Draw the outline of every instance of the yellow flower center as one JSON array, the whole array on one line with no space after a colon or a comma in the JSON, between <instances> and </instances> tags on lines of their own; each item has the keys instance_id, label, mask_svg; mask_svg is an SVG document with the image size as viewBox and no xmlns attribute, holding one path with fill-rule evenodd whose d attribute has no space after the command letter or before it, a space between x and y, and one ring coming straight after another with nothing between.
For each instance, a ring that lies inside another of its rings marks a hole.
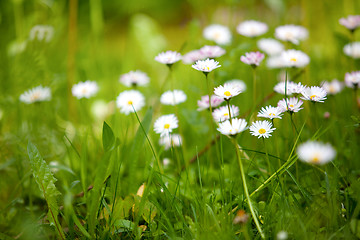
<instances>
[{"instance_id":1,"label":"yellow flower center","mask_svg":"<svg viewBox=\"0 0 360 240\"><path fill-rule=\"evenodd\" d=\"M266 132L266 130L262 128L261 129L260 128L258 132L261 134L267 133Z\"/></svg>"},{"instance_id":2,"label":"yellow flower center","mask_svg":"<svg viewBox=\"0 0 360 240\"><path fill-rule=\"evenodd\" d=\"M31 100L34 101L39 99L40 98L40 94L37 92L35 93L31 96Z\"/></svg>"},{"instance_id":3,"label":"yellow flower center","mask_svg":"<svg viewBox=\"0 0 360 240\"><path fill-rule=\"evenodd\" d=\"M298 60L295 58L291 58L290 61L295 62Z\"/></svg>"},{"instance_id":4,"label":"yellow flower center","mask_svg":"<svg viewBox=\"0 0 360 240\"><path fill-rule=\"evenodd\" d=\"M230 115L227 113L222 114L225 116L226 116Z\"/></svg>"},{"instance_id":5,"label":"yellow flower center","mask_svg":"<svg viewBox=\"0 0 360 240\"><path fill-rule=\"evenodd\" d=\"M130 99L128 102L128 105L132 105L133 103Z\"/></svg>"},{"instance_id":6,"label":"yellow flower center","mask_svg":"<svg viewBox=\"0 0 360 240\"><path fill-rule=\"evenodd\" d=\"M295 106L291 104L290 107L294 107Z\"/></svg>"},{"instance_id":7,"label":"yellow flower center","mask_svg":"<svg viewBox=\"0 0 360 240\"><path fill-rule=\"evenodd\" d=\"M311 162L314 163L319 163L320 160L318 154L317 154L312 158Z\"/></svg>"},{"instance_id":8,"label":"yellow flower center","mask_svg":"<svg viewBox=\"0 0 360 240\"><path fill-rule=\"evenodd\" d=\"M210 71L210 68L208 67L206 67L207 71Z\"/></svg>"},{"instance_id":9,"label":"yellow flower center","mask_svg":"<svg viewBox=\"0 0 360 240\"><path fill-rule=\"evenodd\" d=\"M169 129L170 128L170 124L165 124L164 127L165 129Z\"/></svg>"},{"instance_id":10,"label":"yellow flower center","mask_svg":"<svg viewBox=\"0 0 360 240\"><path fill-rule=\"evenodd\" d=\"M316 99L317 95L313 95L309 97L311 98L309 99L314 100L315 97Z\"/></svg>"},{"instance_id":11,"label":"yellow flower center","mask_svg":"<svg viewBox=\"0 0 360 240\"><path fill-rule=\"evenodd\" d=\"M87 93L87 88L83 88L82 91L83 94Z\"/></svg>"},{"instance_id":12,"label":"yellow flower center","mask_svg":"<svg viewBox=\"0 0 360 240\"><path fill-rule=\"evenodd\" d=\"M225 91L224 94L224 95L229 97L230 95L231 97L231 93L229 91Z\"/></svg>"},{"instance_id":13,"label":"yellow flower center","mask_svg":"<svg viewBox=\"0 0 360 240\"><path fill-rule=\"evenodd\" d=\"M273 113L269 113L269 116L275 116L275 114Z\"/></svg>"}]
</instances>

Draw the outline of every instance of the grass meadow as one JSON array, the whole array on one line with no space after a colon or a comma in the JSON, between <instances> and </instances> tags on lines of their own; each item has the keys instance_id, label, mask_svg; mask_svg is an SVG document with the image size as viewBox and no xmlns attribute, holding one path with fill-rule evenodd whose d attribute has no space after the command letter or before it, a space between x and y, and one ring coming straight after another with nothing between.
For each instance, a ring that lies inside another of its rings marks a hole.
<instances>
[{"instance_id":1,"label":"grass meadow","mask_svg":"<svg viewBox=\"0 0 360 240\"><path fill-rule=\"evenodd\" d=\"M360 13L360 2L356 0L298 1L272 0L180 1L153 0L118 1L98 0L81 1L31 0L0 1L0 185L0 239L292 239L360 239L360 100L358 90L360 75L360 46L352 45L348 54L343 47L360 39L360 31L340 24L339 19ZM301 109L292 112L289 107L279 113L280 118L268 119L259 117L258 113L264 106L274 106L291 95L302 101ZM223 53L212 57L221 67L214 69L202 62L204 55L189 63L185 62L186 53L206 46L220 46ZM203 97L204 103L218 86L228 86L220 106L207 106L200 112L198 102ZM317 101L317 91L306 99L305 86L325 87L324 81L338 80L338 90L327 90L322 102ZM289 24L303 26L308 34L302 38L286 32L287 41L274 35L277 27ZM204 36L204 29L213 24L226 26L230 34L226 42L217 42L220 32L214 39ZM124 84L124 75L135 69L145 73L145 83ZM255 20L266 24L266 32L255 34L260 28L252 27L239 34L239 24L247 20ZM248 64L239 59L247 53L258 51L265 55L257 63ZM179 89L187 96L174 105L163 103L175 101L175 93L161 101L163 92ZM154 58L168 49L180 53L183 60L170 62L170 56L158 61ZM211 113L220 107L230 110L230 104L240 112L225 112L226 119L214 120ZM299 50L307 56L289 56L287 65L281 57L289 49ZM327 148L301 149L307 141L326 143ZM264 38L277 39L279 44L262 48L258 41ZM289 92L286 87L291 82L304 86L301 92ZM253 122L266 120L273 130L263 127L252 130ZM23 93L40 85L48 88L47 93ZM75 91L74 84L91 80L95 84ZM131 90L138 94L124 100L118 95ZM177 121L162 122L161 116L174 114ZM235 84L224 85L228 80L241 79L242 88ZM238 118L247 123L240 128L233 127ZM284 93L273 90L282 81ZM353 72L352 85L344 78ZM281 45L282 49L274 57L272 53ZM204 64L197 70L195 64Z\"/></svg>"}]
</instances>

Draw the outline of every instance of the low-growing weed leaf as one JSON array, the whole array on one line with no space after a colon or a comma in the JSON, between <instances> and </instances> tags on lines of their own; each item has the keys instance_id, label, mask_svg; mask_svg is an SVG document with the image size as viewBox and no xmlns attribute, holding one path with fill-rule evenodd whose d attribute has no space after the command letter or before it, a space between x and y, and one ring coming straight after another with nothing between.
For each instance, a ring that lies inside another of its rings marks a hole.
<instances>
[{"instance_id":1,"label":"low-growing weed leaf","mask_svg":"<svg viewBox=\"0 0 360 240\"><path fill-rule=\"evenodd\" d=\"M49 211L48 213L48 217L50 224L54 226L58 235L60 239L65 239L65 235L57 218L59 213L59 207L57 203L57 197L61 194L56 188L55 183L57 180L52 174L48 166L45 161L40 154L36 146L29 141L27 148L28 154L30 159L30 163L32 171L34 178L40 189L43 194L48 206Z\"/></svg>"}]
</instances>

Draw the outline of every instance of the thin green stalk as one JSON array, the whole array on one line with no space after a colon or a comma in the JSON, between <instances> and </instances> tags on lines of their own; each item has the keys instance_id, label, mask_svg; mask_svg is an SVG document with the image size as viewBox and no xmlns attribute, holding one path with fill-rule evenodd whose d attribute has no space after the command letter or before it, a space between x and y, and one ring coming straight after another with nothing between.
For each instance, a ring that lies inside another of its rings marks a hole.
<instances>
[{"instance_id":1,"label":"thin green stalk","mask_svg":"<svg viewBox=\"0 0 360 240\"><path fill-rule=\"evenodd\" d=\"M133 105L132 106L132 107L134 111L136 117L144 134L145 134L145 136L149 144L151 150L156 161L157 161L158 167L160 171L161 174L163 174L163 170L161 166L159 158L158 158L156 153L150 140L143 126Z\"/></svg>"},{"instance_id":2,"label":"thin green stalk","mask_svg":"<svg viewBox=\"0 0 360 240\"><path fill-rule=\"evenodd\" d=\"M232 140L236 150L236 154L240 170L241 176L243 183L244 191L248 204L252 217L259 232L262 239L265 239L265 235L263 232L257 217L254 209L252 203L249 193L246 180L245 173L241 158L240 153L240 151L237 145L236 139L234 137Z\"/></svg>"},{"instance_id":3,"label":"thin green stalk","mask_svg":"<svg viewBox=\"0 0 360 240\"><path fill-rule=\"evenodd\" d=\"M227 103L229 114L229 118L231 126L232 124L232 119L231 112L230 103L230 99L226 101Z\"/></svg>"},{"instance_id":4,"label":"thin green stalk","mask_svg":"<svg viewBox=\"0 0 360 240\"><path fill-rule=\"evenodd\" d=\"M256 107L256 99L257 101L256 94L257 96L256 92L257 94L256 89L256 69L257 68L253 67L253 109L257 108Z\"/></svg>"},{"instance_id":5,"label":"thin green stalk","mask_svg":"<svg viewBox=\"0 0 360 240\"><path fill-rule=\"evenodd\" d=\"M265 138L263 138L263 140L266 156L268 168L268 171L270 174L271 170L271 166L270 162L267 148L265 140Z\"/></svg>"},{"instance_id":6,"label":"thin green stalk","mask_svg":"<svg viewBox=\"0 0 360 240\"><path fill-rule=\"evenodd\" d=\"M211 94L212 96L211 92L210 85L208 78L208 73L204 73L206 77L207 88L208 90L209 106L211 117L212 120L212 113L211 98Z\"/></svg>"}]
</instances>

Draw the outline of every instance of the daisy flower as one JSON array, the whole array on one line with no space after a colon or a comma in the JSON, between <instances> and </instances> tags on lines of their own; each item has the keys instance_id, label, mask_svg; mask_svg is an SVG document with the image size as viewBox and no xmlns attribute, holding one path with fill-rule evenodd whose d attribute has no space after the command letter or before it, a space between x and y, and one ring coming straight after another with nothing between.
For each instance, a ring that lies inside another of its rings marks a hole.
<instances>
[{"instance_id":1,"label":"daisy flower","mask_svg":"<svg viewBox=\"0 0 360 240\"><path fill-rule=\"evenodd\" d=\"M347 87L354 88L359 88L360 80L360 71L354 71L350 73L346 73L345 76L345 84Z\"/></svg>"},{"instance_id":2,"label":"daisy flower","mask_svg":"<svg viewBox=\"0 0 360 240\"><path fill-rule=\"evenodd\" d=\"M300 144L297 149L297 154L300 160L309 163L322 165L331 161L335 158L336 154L336 150L329 143L325 144L321 142L311 141L307 141L307 142Z\"/></svg>"},{"instance_id":3,"label":"daisy flower","mask_svg":"<svg viewBox=\"0 0 360 240\"><path fill-rule=\"evenodd\" d=\"M351 31L355 31L360 25L360 15L350 15L346 18L343 18L339 19L339 23L344 26Z\"/></svg>"},{"instance_id":4,"label":"daisy flower","mask_svg":"<svg viewBox=\"0 0 360 240\"><path fill-rule=\"evenodd\" d=\"M348 56L355 59L359 59L360 57L360 42L351 42L353 43L346 44L343 49L343 52Z\"/></svg>"},{"instance_id":5,"label":"daisy flower","mask_svg":"<svg viewBox=\"0 0 360 240\"><path fill-rule=\"evenodd\" d=\"M334 95L340 92L343 88L344 87L342 82L338 81L337 79L333 79L330 83L330 81L323 81L321 85L323 85L322 86L328 94L330 94Z\"/></svg>"},{"instance_id":6,"label":"daisy flower","mask_svg":"<svg viewBox=\"0 0 360 240\"><path fill-rule=\"evenodd\" d=\"M301 107L303 103L304 102L295 97L293 97L291 98L283 99L279 101L277 105L281 112L285 112L288 111L291 113L299 112L302 108Z\"/></svg>"},{"instance_id":7,"label":"daisy flower","mask_svg":"<svg viewBox=\"0 0 360 240\"><path fill-rule=\"evenodd\" d=\"M265 106L267 107L263 107L259 112L257 116L259 117L268 118L272 120L272 119L277 118L281 119L282 111L277 107L269 106Z\"/></svg>"},{"instance_id":8,"label":"daisy flower","mask_svg":"<svg viewBox=\"0 0 360 240\"><path fill-rule=\"evenodd\" d=\"M146 73L143 72L139 70L135 70L137 71L131 71L128 73L121 75L119 81L123 84L128 87L145 86L149 83L149 78Z\"/></svg>"},{"instance_id":9,"label":"daisy flower","mask_svg":"<svg viewBox=\"0 0 360 240\"><path fill-rule=\"evenodd\" d=\"M283 59L284 66L289 67L295 67L299 68L304 67L309 64L310 60L309 56L303 52L299 50L289 49L291 50L289 50L282 52L281 56Z\"/></svg>"},{"instance_id":10,"label":"daisy flower","mask_svg":"<svg viewBox=\"0 0 360 240\"><path fill-rule=\"evenodd\" d=\"M218 122L222 122L226 120L230 119L228 106L223 106L219 108L214 110L212 114L215 121ZM231 117L234 118L239 115L239 109L237 106L231 105L230 107Z\"/></svg>"},{"instance_id":11,"label":"daisy flower","mask_svg":"<svg viewBox=\"0 0 360 240\"><path fill-rule=\"evenodd\" d=\"M20 96L20 101L25 102L23 103L30 104L36 102L48 101L51 100L51 91L49 87L42 87L41 85L34 88L28 90L22 94Z\"/></svg>"},{"instance_id":12,"label":"daisy flower","mask_svg":"<svg viewBox=\"0 0 360 240\"><path fill-rule=\"evenodd\" d=\"M160 134L160 137L166 136L170 134L173 130L174 129L178 128L178 121L177 117L173 114L168 114L170 115L164 115L160 117L155 121L154 126L154 131L159 134Z\"/></svg>"},{"instance_id":13,"label":"daisy flower","mask_svg":"<svg viewBox=\"0 0 360 240\"><path fill-rule=\"evenodd\" d=\"M165 105L173 105L173 106L186 101L187 97L185 93L181 90L175 90L171 91L167 91L162 94L160 98L160 102Z\"/></svg>"},{"instance_id":14,"label":"daisy flower","mask_svg":"<svg viewBox=\"0 0 360 240\"><path fill-rule=\"evenodd\" d=\"M247 124L246 120L242 119L239 119L235 118L234 120L233 118L231 124L229 120L221 123L219 123L219 127L217 129L221 134L226 135L235 135L246 130L247 128Z\"/></svg>"},{"instance_id":15,"label":"daisy flower","mask_svg":"<svg viewBox=\"0 0 360 240\"><path fill-rule=\"evenodd\" d=\"M226 53L226 51L222 48L218 46L212 46L206 45L199 50L200 52L204 57L205 58L215 58L220 57Z\"/></svg>"},{"instance_id":16,"label":"daisy flower","mask_svg":"<svg viewBox=\"0 0 360 240\"><path fill-rule=\"evenodd\" d=\"M139 91L135 90L127 90L129 91L124 91L120 93L116 100L116 104L119 109L120 107L120 112L125 114L126 115L127 115L132 112L137 111L141 110L142 106L143 108L145 104L145 97Z\"/></svg>"},{"instance_id":17,"label":"daisy flower","mask_svg":"<svg viewBox=\"0 0 360 240\"><path fill-rule=\"evenodd\" d=\"M167 150L171 148L172 146L176 147L181 146L182 142L182 138L181 135L177 134L171 134L167 135L160 137L159 141L159 145L164 146L164 149Z\"/></svg>"},{"instance_id":18,"label":"daisy flower","mask_svg":"<svg viewBox=\"0 0 360 240\"><path fill-rule=\"evenodd\" d=\"M192 64L197 61L205 58L201 52L199 51L201 50L194 50L189 52L184 55L183 54L182 60L184 64Z\"/></svg>"},{"instance_id":19,"label":"daisy flower","mask_svg":"<svg viewBox=\"0 0 360 240\"><path fill-rule=\"evenodd\" d=\"M308 38L308 30L302 26L294 25L283 25L285 26L280 26L275 29L275 37L280 40L284 41L288 41L293 43L294 44L298 45L301 40L304 40Z\"/></svg>"},{"instance_id":20,"label":"daisy flower","mask_svg":"<svg viewBox=\"0 0 360 240\"><path fill-rule=\"evenodd\" d=\"M245 21L239 24L236 29L239 34L248 37L256 37L261 35L267 32L268 31L268 27L267 24L264 23L259 21L253 20L247 20L249 21Z\"/></svg>"},{"instance_id":21,"label":"daisy flower","mask_svg":"<svg viewBox=\"0 0 360 240\"><path fill-rule=\"evenodd\" d=\"M231 79L233 80L229 80L224 83L227 84L232 84L237 86L241 91L242 92L244 92L247 88L247 87L244 81L237 79Z\"/></svg>"},{"instance_id":22,"label":"daisy flower","mask_svg":"<svg viewBox=\"0 0 360 240\"><path fill-rule=\"evenodd\" d=\"M266 64L268 68L273 69L282 68L286 67L285 63L281 55L281 54L279 55L271 56L267 58Z\"/></svg>"},{"instance_id":23,"label":"daisy flower","mask_svg":"<svg viewBox=\"0 0 360 240\"><path fill-rule=\"evenodd\" d=\"M196 110L200 111L205 109L209 109L210 108L209 101L209 96L207 95L201 97L201 98L202 99L197 101L198 107L198 109ZM214 108L218 107L220 104L224 102L224 99L219 97L215 95L212 95L210 98L211 102L211 106Z\"/></svg>"},{"instance_id":24,"label":"daisy flower","mask_svg":"<svg viewBox=\"0 0 360 240\"><path fill-rule=\"evenodd\" d=\"M253 67L259 66L259 65L264 58L265 57L263 53L257 52L252 52L248 53L245 53L245 56L241 56L240 60L244 63L252 66Z\"/></svg>"},{"instance_id":25,"label":"daisy flower","mask_svg":"<svg viewBox=\"0 0 360 240\"><path fill-rule=\"evenodd\" d=\"M299 94L303 92L303 90L307 87L303 85L302 86L301 82L297 83L291 82L293 81L288 81L286 85L287 85L286 88L287 88L286 95ZM278 93L283 94L285 95L285 81L281 82L280 82L274 86L274 91Z\"/></svg>"},{"instance_id":26,"label":"daisy flower","mask_svg":"<svg viewBox=\"0 0 360 240\"><path fill-rule=\"evenodd\" d=\"M260 39L257 43L258 48L267 54L272 56L277 55L279 55L284 49L284 45L277 40L270 38L262 38L264 39Z\"/></svg>"},{"instance_id":27,"label":"daisy flower","mask_svg":"<svg viewBox=\"0 0 360 240\"><path fill-rule=\"evenodd\" d=\"M228 27L218 24L214 24L206 27L203 31L203 35L205 39L213 41L217 44L222 45L226 45L230 44L232 36L230 31Z\"/></svg>"},{"instance_id":28,"label":"daisy flower","mask_svg":"<svg viewBox=\"0 0 360 240\"><path fill-rule=\"evenodd\" d=\"M93 96L97 93L99 89L97 83L94 81L93 81L88 80L84 82L80 82L77 84L73 85L72 90L72 95L79 99L84 98L89 98Z\"/></svg>"},{"instance_id":29,"label":"daisy flower","mask_svg":"<svg viewBox=\"0 0 360 240\"><path fill-rule=\"evenodd\" d=\"M207 74L213 70L222 66L218 64L220 63L212 59L207 58L209 59L204 60L200 60L196 61L196 63L192 65L193 68L199 71L201 71Z\"/></svg>"},{"instance_id":30,"label":"daisy flower","mask_svg":"<svg viewBox=\"0 0 360 240\"><path fill-rule=\"evenodd\" d=\"M253 136L257 136L259 138L263 137L264 138L268 138L273 135L270 134L277 128L272 128L273 126L271 122L265 120L263 121L259 121L253 122L251 126L250 127L250 131Z\"/></svg>"},{"instance_id":31,"label":"daisy flower","mask_svg":"<svg viewBox=\"0 0 360 240\"><path fill-rule=\"evenodd\" d=\"M310 87L306 87L304 91L302 93L303 97L300 97L304 100L309 100L313 102L324 102L324 100L326 100L327 93L325 89L321 87L316 86L312 86Z\"/></svg>"},{"instance_id":32,"label":"daisy flower","mask_svg":"<svg viewBox=\"0 0 360 240\"><path fill-rule=\"evenodd\" d=\"M179 61L182 57L181 54L175 51L165 51L167 52L162 52L155 57L155 60L163 64L170 66L175 63Z\"/></svg>"},{"instance_id":33,"label":"daisy flower","mask_svg":"<svg viewBox=\"0 0 360 240\"><path fill-rule=\"evenodd\" d=\"M235 84L233 84L225 83L224 86L220 86L214 89L214 93L219 97L223 98L223 99L228 101L229 100L233 97L237 96L238 95L242 92L239 86Z\"/></svg>"},{"instance_id":34,"label":"daisy flower","mask_svg":"<svg viewBox=\"0 0 360 240\"><path fill-rule=\"evenodd\" d=\"M41 41L50 42L53 37L54 33L54 29L52 26L48 25L35 25L30 31L29 38L31 41L36 40Z\"/></svg>"}]
</instances>

